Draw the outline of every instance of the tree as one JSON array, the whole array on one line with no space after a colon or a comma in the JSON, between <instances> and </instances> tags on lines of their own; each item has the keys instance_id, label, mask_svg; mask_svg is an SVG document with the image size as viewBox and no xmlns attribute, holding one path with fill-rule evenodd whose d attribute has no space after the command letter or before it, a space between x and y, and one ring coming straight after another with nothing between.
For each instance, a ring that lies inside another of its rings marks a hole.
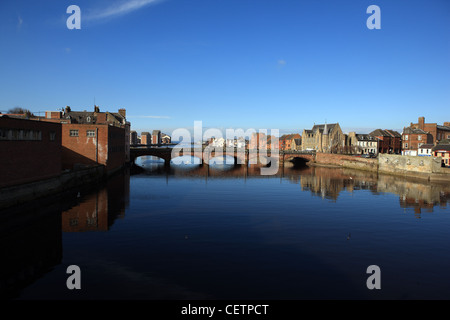
<instances>
[{"instance_id":1,"label":"tree","mask_svg":"<svg viewBox=\"0 0 450 320\"><path fill-rule=\"evenodd\" d=\"M30 110L19 107L15 107L15 108L10 109L9 108L8 113L13 114L23 114L27 116L28 117L34 117L34 115Z\"/></svg>"}]
</instances>

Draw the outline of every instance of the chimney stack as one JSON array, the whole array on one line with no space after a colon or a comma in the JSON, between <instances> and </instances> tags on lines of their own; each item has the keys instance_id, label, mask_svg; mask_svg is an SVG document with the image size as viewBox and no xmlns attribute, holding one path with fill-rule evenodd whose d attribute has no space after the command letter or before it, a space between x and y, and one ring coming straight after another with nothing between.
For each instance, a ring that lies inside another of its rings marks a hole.
<instances>
[{"instance_id":1,"label":"chimney stack","mask_svg":"<svg viewBox=\"0 0 450 320\"><path fill-rule=\"evenodd\" d=\"M424 130L425 118L426 117L419 117L418 122L419 129L420 129Z\"/></svg>"},{"instance_id":2,"label":"chimney stack","mask_svg":"<svg viewBox=\"0 0 450 320\"><path fill-rule=\"evenodd\" d=\"M126 117L126 109L122 108L123 109L119 109L118 112L118 113L124 117L125 119Z\"/></svg>"}]
</instances>

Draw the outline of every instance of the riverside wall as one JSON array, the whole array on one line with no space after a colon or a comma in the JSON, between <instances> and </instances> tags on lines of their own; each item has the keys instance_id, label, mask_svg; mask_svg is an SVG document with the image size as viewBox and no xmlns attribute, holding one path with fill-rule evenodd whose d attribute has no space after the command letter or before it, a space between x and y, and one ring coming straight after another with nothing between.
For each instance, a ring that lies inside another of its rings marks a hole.
<instances>
[{"instance_id":1,"label":"riverside wall","mask_svg":"<svg viewBox=\"0 0 450 320\"><path fill-rule=\"evenodd\" d=\"M88 184L95 184L105 180L109 176L103 165L77 170L76 171L64 172L60 175L52 178L30 183L7 187L1 188L0 191L0 209L24 203L36 199L61 193Z\"/></svg>"},{"instance_id":2,"label":"riverside wall","mask_svg":"<svg viewBox=\"0 0 450 320\"><path fill-rule=\"evenodd\" d=\"M357 157L349 155L331 154L325 153L317 153L315 157L314 163L319 165L336 166L354 169L356 169L374 172L378 172L378 160L376 159L365 158Z\"/></svg>"},{"instance_id":3,"label":"riverside wall","mask_svg":"<svg viewBox=\"0 0 450 320\"><path fill-rule=\"evenodd\" d=\"M441 168L441 157L435 157L409 156L386 154L379 154L377 158L362 158L349 155L345 155L322 153L317 153L314 160L310 165L331 166L348 168L406 177L411 178L415 178L423 180L450 182L450 168Z\"/></svg>"}]
</instances>

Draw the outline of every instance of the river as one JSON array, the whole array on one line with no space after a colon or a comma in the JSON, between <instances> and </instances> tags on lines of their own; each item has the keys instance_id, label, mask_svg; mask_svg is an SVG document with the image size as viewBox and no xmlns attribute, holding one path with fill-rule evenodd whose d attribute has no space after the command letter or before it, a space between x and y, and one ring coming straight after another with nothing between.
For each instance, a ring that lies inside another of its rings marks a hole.
<instances>
[{"instance_id":1,"label":"river","mask_svg":"<svg viewBox=\"0 0 450 320\"><path fill-rule=\"evenodd\" d=\"M51 200L42 200L0 212L2 266L0 270L0 290L3 298L14 299L253 299L450 299L450 232L450 186L346 169L315 167L284 167L274 176L261 176L259 167L207 166L198 166L190 162L173 166L169 169L147 157L141 157L140 164L145 170L132 174L127 170L114 176L102 186L79 190ZM65 284L68 278L67 267L76 264L81 271L81 290L69 290ZM378 266L381 289L369 289L367 267Z\"/></svg>"}]
</instances>

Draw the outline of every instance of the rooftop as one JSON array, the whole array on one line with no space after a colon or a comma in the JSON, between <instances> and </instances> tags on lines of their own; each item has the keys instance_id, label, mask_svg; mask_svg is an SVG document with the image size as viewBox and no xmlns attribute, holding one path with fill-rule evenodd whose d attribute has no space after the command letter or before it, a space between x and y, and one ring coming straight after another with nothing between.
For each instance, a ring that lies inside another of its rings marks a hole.
<instances>
[{"instance_id":1,"label":"rooftop","mask_svg":"<svg viewBox=\"0 0 450 320\"><path fill-rule=\"evenodd\" d=\"M324 124L314 125L312 129L312 132L316 133L317 130L322 133L324 130L325 126L327 127L327 131L326 134L327 134L332 131L337 124L338 123L334 123L332 124Z\"/></svg>"},{"instance_id":2,"label":"rooftop","mask_svg":"<svg viewBox=\"0 0 450 320\"><path fill-rule=\"evenodd\" d=\"M421 129L409 127L408 127L403 130L403 134L427 134L429 133Z\"/></svg>"}]
</instances>

